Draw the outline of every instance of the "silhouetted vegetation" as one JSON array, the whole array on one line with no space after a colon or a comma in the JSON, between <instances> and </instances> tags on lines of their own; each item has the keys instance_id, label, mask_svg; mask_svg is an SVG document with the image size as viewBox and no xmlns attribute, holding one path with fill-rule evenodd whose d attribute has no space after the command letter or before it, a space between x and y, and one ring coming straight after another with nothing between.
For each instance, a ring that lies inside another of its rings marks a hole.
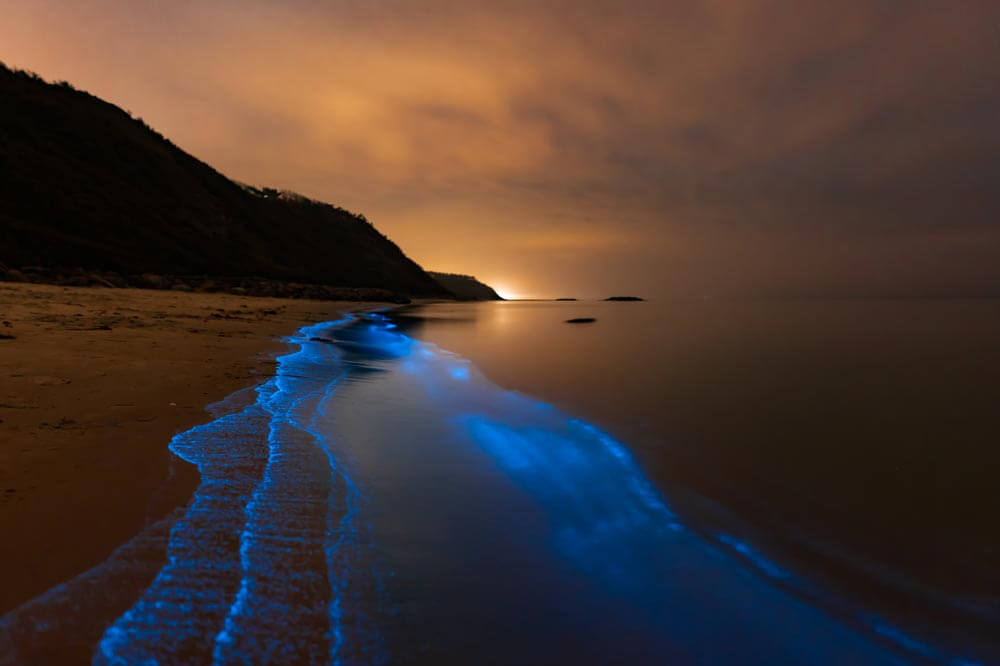
<instances>
[{"instance_id":1,"label":"silhouetted vegetation","mask_svg":"<svg viewBox=\"0 0 1000 666\"><path fill-rule=\"evenodd\" d=\"M435 272L429 272L430 276L446 289L452 293L460 300L504 300L492 288L471 276L458 274Z\"/></svg>"},{"instance_id":2,"label":"silhouetted vegetation","mask_svg":"<svg viewBox=\"0 0 1000 666\"><path fill-rule=\"evenodd\" d=\"M237 184L174 145L140 119L65 82L51 85L32 72L10 70L0 62L0 259L21 275L58 275L77 272L130 276L145 273L178 276L232 276L356 288L379 288L410 295L447 296L447 292L362 216L288 192Z\"/></svg>"}]
</instances>

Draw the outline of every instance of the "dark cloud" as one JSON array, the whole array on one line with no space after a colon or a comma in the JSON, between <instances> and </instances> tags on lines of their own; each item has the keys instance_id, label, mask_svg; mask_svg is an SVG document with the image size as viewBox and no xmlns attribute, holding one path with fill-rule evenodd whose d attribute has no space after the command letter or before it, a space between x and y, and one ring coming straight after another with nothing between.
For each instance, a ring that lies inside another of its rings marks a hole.
<instances>
[{"instance_id":1,"label":"dark cloud","mask_svg":"<svg viewBox=\"0 0 1000 666\"><path fill-rule=\"evenodd\" d=\"M677 0L670 2L238 2L149 4L42 0L6 8L0 35L6 61L74 82L137 113L181 145L239 180L293 188L364 212L420 262L435 269L468 272L531 295L605 292L913 294L984 293L1000 289L1000 32L1000 6L991 0Z\"/></svg>"}]
</instances>

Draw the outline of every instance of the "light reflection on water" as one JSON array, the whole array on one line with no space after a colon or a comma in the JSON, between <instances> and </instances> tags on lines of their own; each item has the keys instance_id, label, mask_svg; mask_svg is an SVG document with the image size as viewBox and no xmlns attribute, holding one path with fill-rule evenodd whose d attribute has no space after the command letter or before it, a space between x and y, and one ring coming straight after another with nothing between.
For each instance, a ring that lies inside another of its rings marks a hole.
<instances>
[{"instance_id":1,"label":"light reflection on water","mask_svg":"<svg viewBox=\"0 0 1000 666\"><path fill-rule=\"evenodd\" d=\"M770 585L738 562L685 530L641 471L626 448L596 428L526 396L497 388L464 359L391 331L354 327L331 332L356 357L351 361L370 370L358 382L348 378L320 424L352 457L354 473L370 491L368 510L383 569L388 570L387 596L405 618L388 628L400 663L457 663L490 655L493 663L608 663L620 658L643 663L724 664L827 663L906 663L867 639ZM385 358L386 349L397 350L399 357Z\"/></svg>"},{"instance_id":2,"label":"light reflection on water","mask_svg":"<svg viewBox=\"0 0 1000 666\"><path fill-rule=\"evenodd\" d=\"M777 587L737 559L686 530L622 444L591 425L526 396L497 388L466 360L401 334L384 316L374 315L307 328L292 340L299 349L280 358L277 376L257 389L257 399L174 438L171 449L199 467L203 479L190 506L171 529L166 564L130 609L107 626L94 659L95 664L270 663L547 664L551 663L722 664L904 664L911 658L961 665L873 617L865 633L846 626ZM14 611L0 621L0 646L10 644L6 663L16 663L17 646L31 640L33 628L20 620L45 614L44 598L27 614ZM737 540L729 544L765 574L782 579L788 574Z\"/></svg>"}]
</instances>

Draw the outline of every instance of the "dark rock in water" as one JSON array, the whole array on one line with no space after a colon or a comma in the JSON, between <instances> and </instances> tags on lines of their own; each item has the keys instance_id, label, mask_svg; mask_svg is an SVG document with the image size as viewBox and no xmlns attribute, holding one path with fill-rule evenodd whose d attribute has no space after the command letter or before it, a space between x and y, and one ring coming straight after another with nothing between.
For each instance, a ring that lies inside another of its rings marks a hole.
<instances>
[{"instance_id":1,"label":"dark rock in water","mask_svg":"<svg viewBox=\"0 0 1000 666\"><path fill-rule=\"evenodd\" d=\"M590 317L583 317L579 318L574 318L566 320L565 323L579 324L580 323L591 323L596 321L596 318Z\"/></svg>"},{"instance_id":2,"label":"dark rock in water","mask_svg":"<svg viewBox=\"0 0 1000 666\"><path fill-rule=\"evenodd\" d=\"M14 335L4 334L0 334L0 340L11 340L16 339Z\"/></svg>"},{"instance_id":3,"label":"dark rock in water","mask_svg":"<svg viewBox=\"0 0 1000 666\"><path fill-rule=\"evenodd\" d=\"M604 299L607 301L643 301L646 300L640 297L630 296L615 296Z\"/></svg>"},{"instance_id":4,"label":"dark rock in water","mask_svg":"<svg viewBox=\"0 0 1000 666\"><path fill-rule=\"evenodd\" d=\"M575 298L564 297L562 298L557 298L554 300L559 301L575 301L579 300Z\"/></svg>"}]
</instances>

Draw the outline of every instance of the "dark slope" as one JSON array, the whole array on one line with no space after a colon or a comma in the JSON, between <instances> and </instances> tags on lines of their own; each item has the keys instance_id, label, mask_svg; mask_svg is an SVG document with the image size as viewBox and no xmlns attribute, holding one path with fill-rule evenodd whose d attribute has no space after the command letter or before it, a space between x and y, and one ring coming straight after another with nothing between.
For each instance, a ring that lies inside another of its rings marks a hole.
<instances>
[{"instance_id":1,"label":"dark slope","mask_svg":"<svg viewBox=\"0 0 1000 666\"><path fill-rule=\"evenodd\" d=\"M458 274L434 272L429 272L429 275L445 288L461 300L504 300L492 288L471 276Z\"/></svg>"},{"instance_id":2,"label":"dark slope","mask_svg":"<svg viewBox=\"0 0 1000 666\"><path fill-rule=\"evenodd\" d=\"M377 287L412 295L448 295L421 268L363 218L342 209L289 194L240 186L185 152L119 108L65 84L49 84L35 76L0 66L0 261L14 268L26 266L69 267L132 274L243 276L347 287Z\"/></svg>"}]
</instances>

